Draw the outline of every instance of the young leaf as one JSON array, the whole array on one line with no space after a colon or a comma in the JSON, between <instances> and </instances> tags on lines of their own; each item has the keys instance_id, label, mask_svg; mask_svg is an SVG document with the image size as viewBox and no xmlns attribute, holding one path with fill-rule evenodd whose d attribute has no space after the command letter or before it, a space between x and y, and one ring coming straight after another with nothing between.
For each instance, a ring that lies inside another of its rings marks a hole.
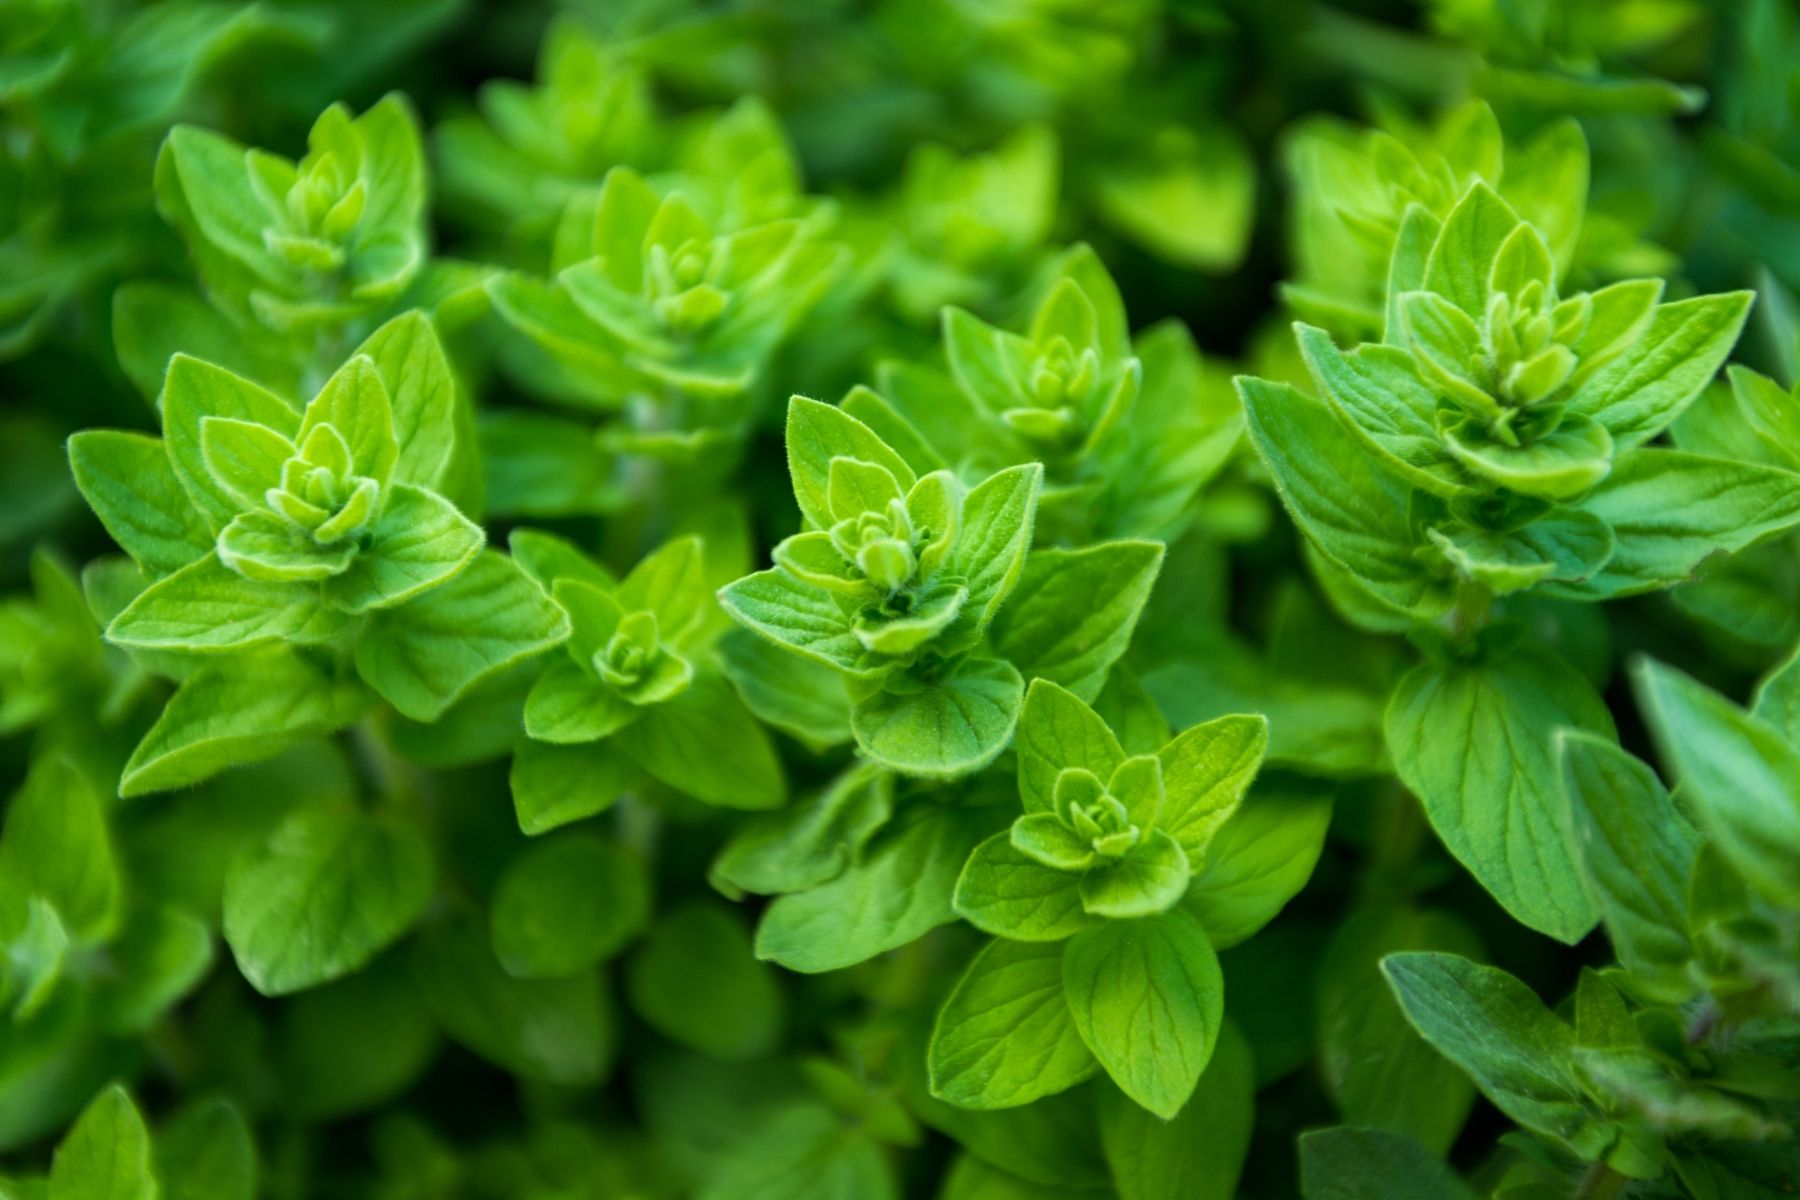
<instances>
[{"instance_id":1,"label":"young leaf","mask_svg":"<svg viewBox=\"0 0 1800 1200\"><path fill-rule=\"evenodd\" d=\"M1160 748L1159 754L1166 796L1157 827L1172 834L1197 864L1221 826L1231 818L1257 775L1268 746L1268 721L1262 716L1227 715L1191 727Z\"/></svg>"},{"instance_id":2,"label":"young leaf","mask_svg":"<svg viewBox=\"0 0 1800 1200\"><path fill-rule=\"evenodd\" d=\"M833 520L827 496L830 463L833 458L843 457L881 466L891 473L904 493L917 481L909 465L865 424L838 408L796 395L789 402L785 440L789 470L796 500L807 523L813 528L829 529Z\"/></svg>"},{"instance_id":3,"label":"young leaf","mask_svg":"<svg viewBox=\"0 0 1800 1200\"><path fill-rule=\"evenodd\" d=\"M354 356L366 358L372 365L389 402L393 430L398 450L391 477L394 481L443 492L459 448L459 427L467 422L459 407L455 381L435 326L425 312L414 309L383 324L358 347Z\"/></svg>"},{"instance_id":4,"label":"young leaf","mask_svg":"<svg viewBox=\"0 0 1800 1200\"><path fill-rule=\"evenodd\" d=\"M1751 291L1701 296L1657 306L1647 330L1623 353L1599 370L1569 397L1570 412L1593 417L1609 430L1621 452L1650 439L1676 419L1714 377L1736 343L1755 296Z\"/></svg>"},{"instance_id":5,"label":"young leaf","mask_svg":"<svg viewBox=\"0 0 1800 1200\"><path fill-rule=\"evenodd\" d=\"M928 1051L932 1095L963 1108L987 1109L1015 1107L1071 1087L1093 1074L1098 1065L1076 1030L1063 991L1062 944L1028 943L996 939L983 948L970 963L939 1011Z\"/></svg>"},{"instance_id":6,"label":"young leaf","mask_svg":"<svg viewBox=\"0 0 1800 1200\"><path fill-rule=\"evenodd\" d=\"M1077 1030L1111 1078L1132 1100L1166 1120L1174 1117L1189 1099L1212 1054L1223 1016L1223 980L1215 953L1199 923L1180 909L1138 921L1111 921L1096 929L1074 935L1063 951L1064 989Z\"/></svg>"},{"instance_id":7,"label":"young leaf","mask_svg":"<svg viewBox=\"0 0 1800 1200\"><path fill-rule=\"evenodd\" d=\"M1033 463L1001 470L974 487L964 499L960 526L947 564L950 571L962 579L969 591L963 619L972 621L977 630L986 627L1021 577L1031 539L1043 473L1042 465Z\"/></svg>"}]
</instances>

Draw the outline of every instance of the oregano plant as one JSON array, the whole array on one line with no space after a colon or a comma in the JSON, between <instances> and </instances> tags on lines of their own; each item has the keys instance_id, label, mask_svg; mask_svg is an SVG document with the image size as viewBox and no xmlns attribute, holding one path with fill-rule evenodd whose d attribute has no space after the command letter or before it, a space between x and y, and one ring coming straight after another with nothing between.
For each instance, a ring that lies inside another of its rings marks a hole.
<instances>
[{"instance_id":1,"label":"oregano plant","mask_svg":"<svg viewBox=\"0 0 1800 1200\"><path fill-rule=\"evenodd\" d=\"M29 0L0 10L0 1198L22 1200L1770 1200L1800 1192L1800 22L1788 0L1641 0L1051 4L341 0Z\"/></svg>"}]
</instances>

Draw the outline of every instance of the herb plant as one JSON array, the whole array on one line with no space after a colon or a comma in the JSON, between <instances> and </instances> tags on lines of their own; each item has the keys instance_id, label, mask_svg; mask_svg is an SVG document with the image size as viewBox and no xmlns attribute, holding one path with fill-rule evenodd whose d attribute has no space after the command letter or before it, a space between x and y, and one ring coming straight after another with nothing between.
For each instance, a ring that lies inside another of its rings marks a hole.
<instances>
[{"instance_id":1,"label":"herb plant","mask_svg":"<svg viewBox=\"0 0 1800 1200\"><path fill-rule=\"evenodd\" d=\"M1800 1190L1800 22L1785 0L1646 0L1045 4L343 0L33 0L0 8L0 948L0 1197L21 1200L567 1200L1476 1200L1764 1200Z\"/></svg>"}]
</instances>

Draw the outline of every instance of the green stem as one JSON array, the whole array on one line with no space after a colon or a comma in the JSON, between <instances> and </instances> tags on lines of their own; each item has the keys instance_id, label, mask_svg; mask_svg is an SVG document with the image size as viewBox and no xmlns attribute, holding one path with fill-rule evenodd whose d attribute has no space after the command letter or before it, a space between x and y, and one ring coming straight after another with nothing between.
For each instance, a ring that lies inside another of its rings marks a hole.
<instances>
[{"instance_id":1,"label":"green stem","mask_svg":"<svg viewBox=\"0 0 1800 1200\"><path fill-rule=\"evenodd\" d=\"M1571 1200L1615 1200L1622 1195L1629 1183L1628 1178L1603 1163L1595 1163L1580 1180Z\"/></svg>"},{"instance_id":2,"label":"green stem","mask_svg":"<svg viewBox=\"0 0 1800 1200\"><path fill-rule=\"evenodd\" d=\"M1455 606L1450 616L1451 631L1459 640L1466 638L1489 625L1493 618L1494 596L1491 590L1482 584L1465 582L1459 586Z\"/></svg>"}]
</instances>

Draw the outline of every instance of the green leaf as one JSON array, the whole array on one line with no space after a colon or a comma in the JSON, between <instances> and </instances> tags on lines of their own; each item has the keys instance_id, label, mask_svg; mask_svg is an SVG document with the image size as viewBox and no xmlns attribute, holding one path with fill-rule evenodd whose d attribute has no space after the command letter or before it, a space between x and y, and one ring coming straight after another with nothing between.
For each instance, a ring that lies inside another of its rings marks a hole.
<instances>
[{"instance_id":1,"label":"green leaf","mask_svg":"<svg viewBox=\"0 0 1800 1200\"><path fill-rule=\"evenodd\" d=\"M918 808L893 824L868 846L862 857L830 881L809 890L779 897L765 911L755 937L755 954L791 970L810 974L848 967L915 940L933 928L955 920L950 897L965 859L989 827L980 813L948 808Z\"/></svg>"},{"instance_id":2,"label":"green leaf","mask_svg":"<svg viewBox=\"0 0 1800 1200\"><path fill-rule=\"evenodd\" d=\"M366 694L352 681L335 681L303 658L283 649L248 653L203 666L185 680L132 753L120 781L120 796L131 797L196 783L226 769L275 757L304 739L334 731L356 720L367 705Z\"/></svg>"},{"instance_id":3,"label":"green leaf","mask_svg":"<svg viewBox=\"0 0 1800 1200\"><path fill-rule=\"evenodd\" d=\"M1296 322L1295 332L1304 361L1320 395L1341 415L1349 429L1392 464L1395 470L1416 486L1444 496L1465 490L1455 460L1447 453L1437 425L1438 396L1420 376L1412 355L1395 346L1364 345L1347 356L1338 350L1327 331Z\"/></svg>"},{"instance_id":4,"label":"green leaf","mask_svg":"<svg viewBox=\"0 0 1800 1200\"><path fill-rule=\"evenodd\" d=\"M1648 767L1609 742L1586 734L1565 731L1556 738L1564 793L1581 866L1618 959L1632 974L1664 983L1674 1003L1686 999L1689 987L1683 970L1694 952L1688 937L1686 892L1699 850L1699 837Z\"/></svg>"},{"instance_id":5,"label":"green leaf","mask_svg":"<svg viewBox=\"0 0 1800 1200\"><path fill-rule=\"evenodd\" d=\"M668 786L709 804L738 809L759 810L778 808L786 799L786 782L771 740L727 683L714 676L698 676L689 689L673 699L644 709L642 716L621 739L621 746L642 768Z\"/></svg>"},{"instance_id":6,"label":"green leaf","mask_svg":"<svg viewBox=\"0 0 1800 1200\"><path fill-rule=\"evenodd\" d=\"M505 973L493 955L485 929L476 920L465 918L436 926L413 945L413 975L436 1020L452 1039L503 1069L525 1079L577 1087L594 1085L604 1076L618 1042L615 1019L597 973L590 971L559 979L517 979Z\"/></svg>"},{"instance_id":7,"label":"green leaf","mask_svg":"<svg viewBox=\"0 0 1800 1200\"><path fill-rule=\"evenodd\" d=\"M1612 526L1617 548L1605 567L1584 583L1557 587L1554 591L1577 599L1610 599L1657 589L1689 578L1704 559L1717 552L1735 552L1800 521L1800 475L1771 467L1724 461L1678 450L1648 447L1625 456L1580 507Z\"/></svg>"},{"instance_id":8,"label":"green leaf","mask_svg":"<svg viewBox=\"0 0 1800 1200\"><path fill-rule=\"evenodd\" d=\"M225 566L216 553L210 553L141 591L107 628L108 639L121 645L142 649L219 651L236 649L267 641L294 638L305 631L321 609L317 588L301 583L251 580Z\"/></svg>"},{"instance_id":9,"label":"green leaf","mask_svg":"<svg viewBox=\"0 0 1800 1200\"><path fill-rule=\"evenodd\" d=\"M442 1048L442 1037L402 955L389 953L357 973L293 997L282 1005L270 1047L283 1111L306 1121L330 1120L366 1111L393 1100L423 1072Z\"/></svg>"},{"instance_id":10,"label":"green leaf","mask_svg":"<svg viewBox=\"0 0 1800 1200\"><path fill-rule=\"evenodd\" d=\"M1026 813L1051 813L1056 780L1064 769L1083 768L1102 780L1108 780L1126 757L1111 729L1079 696L1051 680L1034 679L1028 689L1018 725L1015 743L1019 792Z\"/></svg>"},{"instance_id":11,"label":"green leaf","mask_svg":"<svg viewBox=\"0 0 1800 1200\"><path fill-rule=\"evenodd\" d=\"M1332 813L1333 789L1314 781L1270 782L1239 805L1204 848L1204 866L1195 873L1183 906L1199 920L1215 949L1225 950L1246 940L1274 918L1307 881L1321 853Z\"/></svg>"},{"instance_id":12,"label":"green leaf","mask_svg":"<svg viewBox=\"0 0 1800 1200\"><path fill-rule=\"evenodd\" d=\"M1095 179L1099 214L1112 226L1166 262L1189 269L1217 274L1234 270L1247 249L1255 210L1256 170L1248 149L1237 133L1222 124L1195 130L1176 125L1157 131L1154 153L1139 161L1114 162Z\"/></svg>"},{"instance_id":13,"label":"green leaf","mask_svg":"<svg viewBox=\"0 0 1800 1200\"><path fill-rule=\"evenodd\" d=\"M898 1200L900 1193L880 1145L859 1129L847 1128L837 1113L817 1102L796 1102L776 1109L749 1126L718 1158L695 1200Z\"/></svg>"},{"instance_id":14,"label":"green leaf","mask_svg":"<svg viewBox=\"0 0 1800 1200\"><path fill-rule=\"evenodd\" d=\"M1011 737L1020 712L1025 684L1012 664L998 659L971 658L934 682L921 684L907 678L853 704L850 725L859 747L875 762L904 774L932 777L960 776L979 770L999 755Z\"/></svg>"},{"instance_id":15,"label":"green leaf","mask_svg":"<svg viewBox=\"0 0 1800 1200\"><path fill-rule=\"evenodd\" d=\"M1034 463L1009 468L988 477L969 491L963 502L960 525L946 568L962 579L969 593L962 619L984 630L1021 577L1031 539L1044 468Z\"/></svg>"},{"instance_id":16,"label":"green leaf","mask_svg":"<svg viewBox=\"0 0 1800 1200\"><path fill-rule=\"evenodd\" d=\"M246 849L231 866L224 888L224 934L246 979L264 995L282 995L318 985L359 969L415 924L432 893L435 871L431 849L417 829L388 819L366 815L338 802L313 803L288 817L263 844Z\"/></svg>"},{"instance_id":17,"label":"green leaf","mask_svg":"<svg viewBox=\"0 0 1800 1200\"><path fill-rule=\"evenodd\" d=\"M1460 1180L1452 1170L1419 1143L1404 1135L1377 1129L1340 1127L1303 1133L1300 1138L1301 1186L1305 1200L1478 1200L1476 1193Z\"/></svg>"},{"instance_id":18,"label":"green leaf","mask_svg":"<svg viewBox=\"0 0 1800 1200\"><path fill-rule=\"evenodd\" d=\"M993 940L974 957L939 1011L928 1051L931 1094L958 1107L981 1109L1016 1107L1076 1085L1092 1075L1099 1066L1077 1032L1063 994L1061 944Z\"/></svg>"},{"instance_id":19,"label":"green leaf","mask_svg":"<svg viewBox=\"0 0 1800 1200\"><path fill-rule=\"evenodd\" d=\"M360 355L349 358L327 381L305 409L298 434L291 440L302 446L315 428L329 424L344 440L350 451L351 473L387 485L398 456L398 446L388 394L372 360Z\"/></svg>"},{"instance_id":20,"label":"green leaf","mask_svg":"<svg viewBox=\"0 0 1800 1200\"><path fill-rule=\"evenodd\" d=\"M207 553L212 547L212 535L175 476L162 441L140 434L108 430L78 432L68 442L70 464L76 484L114 541L152 577L170 574Z\"/></svg>"},{"instance_id":21,"label":"green leaf","mask_svg":"<svg viewBox=\"0 0 1800 1200\"><path fill-rule=\"evenodd\" d=\"M102 992L101 1019L110 1033L142 1036L172 1007L200 983L214 962L213 932L198 919L174 907L138 907L121 934L107 949L113 975Z\"/></svg>"},{"instance_id":22,"label":"green leaf","mask_svg":"<svg viewBox=\"0 0 1800 1200\"><path fill-rule=\"evenodd\" d=\"M375 612L356 649L356 667L362 678L404 715L423 722L435 719L477 682L523 659L552 646L567 636L567 620L559 607L506 556L485 550L450 580L401 605Z\"/></svg>"},{"instance_id":23,"label":"green leaf","mask_svg":"<svg viewBox=\"0 0 1800 1200\"><path fill-rule=\"evenodd\" d=\"M1448 954L1409 951L1387 956L1382 968L1409 1021L1428 1042L1471 1076L1478 1087L1501 1111L1526 1128L1563 1141L1578 1153L1593 1153L1604 1147L1609 1133L1592 1119L1573 1066L1574 1031L1549 1011L1529 988L1503 971Z\"/></svg>"},{"instance_id":24,"label":"green leaf","mask_svg":"<svg viewBox=\"0 0 1800 1200\"><path fill-rule=\"evenodd\" d=\"M650 880L638 855L596 837L574 834L539 841L511 859L495 884L488 918L495 956L508 974L518 978L555 978L578 974L617 954L647 923L651 903Z\"/></svg>"},{"instance_id":25,"label":"green leaf","mask_svg":"<svg viewBox=\"0 0 1800 1200\"><path fill-rule=\"evenodd\" d=\"M1569 413L1553 432L1516 447L1490 435L1479 420L1468 420L1445 430L1444 445L1461 465L1472 474L1519 494L1563 501L1580 496L1604 478L1610 470L1615 447L1605 428L1595 420Z\"/></svg>"},{"instance_id":26,"label":"green leaf","mask_svg":"<svg viewBox=\"0 0 1800 1200\"><path fill-rule=\"evenodd\" d=\"M637 765L615 744L608 742L564 746L524 739L516 747L509 778L516 816L522 833L535 836L608 810L639 776Z\"/></svg>"},{"instance_id":27,"label":"green leaf","mask_svg":"<svg viewBox=\"0 0 1800 1200\"><path fill-rule=\"evenodd\" d=\"M1161 565L1165 550L1160 542L1119 540L1074 550L1041 549L1029 558L1019 584L993 625L994 644L999 654L1013 662L1027 677L1059 683L1089 702L1100 692L1108 672L1128 646Z\"/></svg>"},{"instance_id":28,"label":"green leaf","mask_svg":"<svg viewBox=\"0 0 1800 1200\"><path fill-rule=\"evenodd\" d=\"M1179 842L1161 829L1152 831L1144 841L1114 862L1097 862L1081 876L1078 888L1084 910L1092 915L1113 919L1148 917L1173 907L1188 889L1190 874L1188 859Z\"/></svg>"},{"instance_id":29,"label":"green leaf","mask_svg":"<svg viewBox=\"0 0 1800 1200\"><path fill-rule=\"evenodd\" d=\"M761 1057L773 1049L781 1035L784 1013L783 998L772 969L752 957L750 935L732 910L715 902L691 901L659 918L632 959L627 975L627 992L634 1010L652 1027L678 1043L712 1057L734 1062Z\"/></svg>"},{"instance_id":30,"label":"green leaf","mask_svg":"<svg viewBox=\"0 0 1800 1200\"><path fill-rule=\"evenodd\" d=\"M1777 904L1800 908L1800 879L1793 868L1800 851L1800 751L1765 723L1677 670L1642 659L1632 670L1635 689L1659 749L1679 782L1686 805L1710 840L1755 889Z\"/></svg>"},{"instance_id":31,"label":"green leaf","mask_svg":"<svg viewBox=\"0 0 1800 1200\"><path fill-rule=\"evenodd\" d=\"M980 929L1000 937L1029 942L1059 941L1098 923L1084 908L1078 874L1051 868L1024 854L1012 842L1009 832L988 838L973 850L957 881L954 895L955 911Z\"/></svg>"},{"instance_id":32,"label":"green leaf","mask_svg":"<svg viewBox=\"0 0 1800 1200\"><path fill-rule=\"evenodd\" d=\"M435 493L402 483L385 489L383 510L348 570L325 583L325 596L333 606L355 613L398 605L444 582L468 565L482 549L485 539L481 529L461 514L450 502Z\"/></svg>"},{"instance_id":33,"label":"green leaf","mask_svg":"<svg viewBox=\"0 0 1800 1200\"><path fill-rule=\"evenodd\" d=\"M854 633L850 616L833 593L807 584L779 568L758 572L729 584L719 594L719 602L729 615L755 633L823 665L855 677L868 677L881 673Z\"/></svg>"},{"instance_id":34,"label":"green leaf","mask_svg":"<svg viewBox=\"0 0 1800 1200\"><path fill-rule=\"evenodd\" d=\"M391 474L392 481L443 492L453 472L469 418L459 403L454 377L434 324L422 310L412 310L385 323L357 348L355 355L370 360L387 396L398 453Z\"/></svg>"},{"instance_id":35,"label":"green leaf","mask_svg":"<svg viewBox=\"0 0 1800 1200\"><path fill-rule=\"evenodd\" d=\"M1078 1032L1116 1084L1135 1102L1166 1120L1174 1117L1187 1102L1211 1056L1223 1017L1223 980L1215 953L1199 923L1178 910L1142 920L1108 922L1099 928L1074 935L1063 951L1064 990Z\"/></svg>"},{"instance_id":36,"label":"green leaf","mask_svg":"<svg viewBox=\"0 0 1800 1200\"><path fill-rule=\"evenodd\" d=\"M842 675L815 660L787 650L784 646L744 629L732 629L720 641L717 647L721 668L756 718L818 749L850 741L850 701Z\"/></svg>"},{"instance_id":37,"label":"green leaf","mask_svg":"<svg viewBox=\"0 0 1800 1200\"><path fill-rule=\"evenodd\" d=\"M124 1089L116 1084L102 1091L84 1110L54 1154L46 1195L49 1200L156 1200L159 1193L152 1162L151 1139L143 1121Z\"/></svg>"},{"instance_id":38,"label":"green leaf","mask_svg":"<svg viewBox=\"0 0 1800 1200\"><path fill-rule=\"evenodd\" d=\"M300 415L286 401L258 385L223 368L180 354L171 359L160 403L166 444L175 476L193 504L215 531L223 528L242 508L242 501L209 470L203 455L202 420L207 417L221 417L263 425L293 442L300 426Z\"/></svg>"},{"instance_id":39,"label":"green leaf","mask_svg":"<svg viewBox=\"0 0 1800 1200\"><path fill-rule=\"evenodd\" d=\"M670 644L682 645L709 610L712 597L704 572L703 544L698 537L688 536L670 540L640 561L619 585L615 597L624 612L651 611L657 618L660 636Z\"/></svg>"},{"instance_id":40,"label":"green leaf","mask_svg":"<svg viewBox=\"0 0 1800 1200\"><path fill-rule=\"evenodd\" d=\"M258 1176L256 1150L249 1124L236 1106L223 1098L193 1102L160 1128L155 1145L155 1172L161 1184L161 1200L255 1200Z\"/></svg>"},{"instance_id":41,"label":"green leaf","mask_svg":"<svg viewBox=\"0 0 1800 1200\"><path fill-rule=\"evenodd\" d=\"M590 584L603 591L611 591L617 587L617 581L608 570L595 561L574 542L564 537L537 529L517 528L508 534L508 547L515 562L545 591L552 591L558 579L567 579Z\"/></svg>"},{"instance_id":42,"label":"green leaf","mask_svg":"<svg viewBox=\"0 0 1800 1200\"><path fill-rule=\"evenodd\" d=\"M1394 905L1373 905L1350 914L1335 933L1318 965L1317 1022L1320 1072L1339 1115L1348 1123L1408 1135L1436 1154L1447 1153L1468 1118L1475 1090L1463 1073L1414 1033L1380 971L1380 958L1395 951L1439 950L1474 956L1482 953L1479 941L1462 921L1449 914Z\"/></svg>"},{"instance_id":43,"label":"green leaf","mask_svg":"<svg viewBox=\"0 0 1800 1200\"><path fill-rule=\"evenodd\" d=\"M1176 839L1194 862L1200 863L1220 827L1230 820L1255 778L1268 748L1269 724L1263 716L1227 715L1190 727L1158 750L1166 796L1157 825Z\"/></svg>"},{"instance_id":44,"label":"green leaf","mask_svg":"<svg viewBox=\"0 0 1800 1200\"><path fill-rule=\"evenodd\" d=\"M528 695L524 712L524 728L529 738L562 746L574 746L604 739L641 717L640 710L583 666L559 657L534 683Z\"/></svg>"},{"instance_id":45,"label":"green leaf","mask_svg":"<svg viewBox=\"0 0 1800 1200\"><path fill-rule=\"evenodd\" d=\"M1085 1190L1035 1183L992 1166L971 1154L963 1153L955 1160L946 1175L938 1200L1079 1200L1089 1194Z\"/></svg>"},{"instance_id":46,"label":"green leaf","mask_svg":"<svg viewBox=\"0 0 1800 1200\"><path fill-rule=\"evenodd\" d=\"M1607 428L1622 451L1643 443L1668 426L1711 382L1736 343L1755 296L1751 291L1697 297L1657 306L1648 327L1633 345L1583 383L1567 401L1572 413L1589 416Z\"/></svg>"},{"instance_id":47,"label":"green leaf","mask_svg":"<svg viewBox=\"0 0 1800 1200\"><path fill-rule=\"evenodd\" d=\"M1400 778L1419 798L1442 841L1513 916L1530 927L1571 944L1587 934L1599 916L1582 883L1561 810L1560 771L1553 757L1553 732L1564 726L1612 735L1612 720L1600 698L1574 668L1535 646L1523 646L1483 662L1420 665L1398 683L1385 717L1386 739Z\"/></svg>"},{"instance_id":48,"label":"green leaf","mask_svg":"<svg viewBox=\"0 0 1800 1200\"><path fill-rule=\"evenodd\" d=\"M1478 180L1469 187L1446 218L1426 263L1425 288L1450 300L1464 312L1477 318L1485 314L1493 265L1508 237L1520 226L1520 218L1505 201L1484 182Z\"/></svg>"},{"instance_id":49,"label":"green leaf","mask_svg":"<svg viewBox=\"0 0 1800 1200\"><path fill-rule=\"evenodd\" d=\"M111 939L121 919L121 880L101 798L90 779L63 755L51 755L37 762L7 807L4 832L0 834L0 913L34 895L51 904L70 938L78 944L101 944Z\"/></svg>"},{"instance_id":50,"label":"green leaf","mask_svg":"<svg viewBox=\"0 0 1800 1200\"><path fill-rule=\"evenodd\" d=\"M1119 1200L1161 1200L1176 1196L1189 1200L1233 1200L1247 1158L1254 1123L1256 1076L1249 1043L1228 1020L1221 1030L1214 1051L1190 1100L1172 1120L1164 1121L1110 1088L1096 1094L1101 1142Z\"/></svg>"},{"instance_id":51,"label":"green leaf","mask_svg":"<svg viewBox=\"0 0 1800 1200\"><path fill-rule=\"evenodd\" d=\"M911 489L917 476L897 452L887 446L868 426L838 408L796 395L789 402L786 427L786 453L795 496L805 521L813 528L827 529L834 523L827 495L831 459L843 457L877 465L889 470L904 492Z\"/></svg>"},{"instance_id":52,"label":"green leaf","mask_svg":"<svg viewBox=\"0 0 1800 1200\"><path fill-rule=\"evenodd\" d=\"M713 879L745 892L772 894L801 891L832 879L860 857L868 842L886 825L892 811L896 777L872 765L855 766L825 787L775 813L754 817L740 826L714 862L711 872Z\"/></svg>"},{"instance_id":53,"label":"green leaf","mask_svg":"<svg viewBox=\"0 0 1800 1200\"><path fill-rule=\"evenodd\" d=\"M1430 573L1417 555L1408 516L1409 499L1399 480L1387 474L1327 408L1288 385L1241 377L1236 383L1245 403L1250 436L1269 469L1286 508L1310 541L1329 562L1347 571L1383 605L1422 620L1447 612L1452 600L1444 582Z\"/></svg>"}]
</instances>

